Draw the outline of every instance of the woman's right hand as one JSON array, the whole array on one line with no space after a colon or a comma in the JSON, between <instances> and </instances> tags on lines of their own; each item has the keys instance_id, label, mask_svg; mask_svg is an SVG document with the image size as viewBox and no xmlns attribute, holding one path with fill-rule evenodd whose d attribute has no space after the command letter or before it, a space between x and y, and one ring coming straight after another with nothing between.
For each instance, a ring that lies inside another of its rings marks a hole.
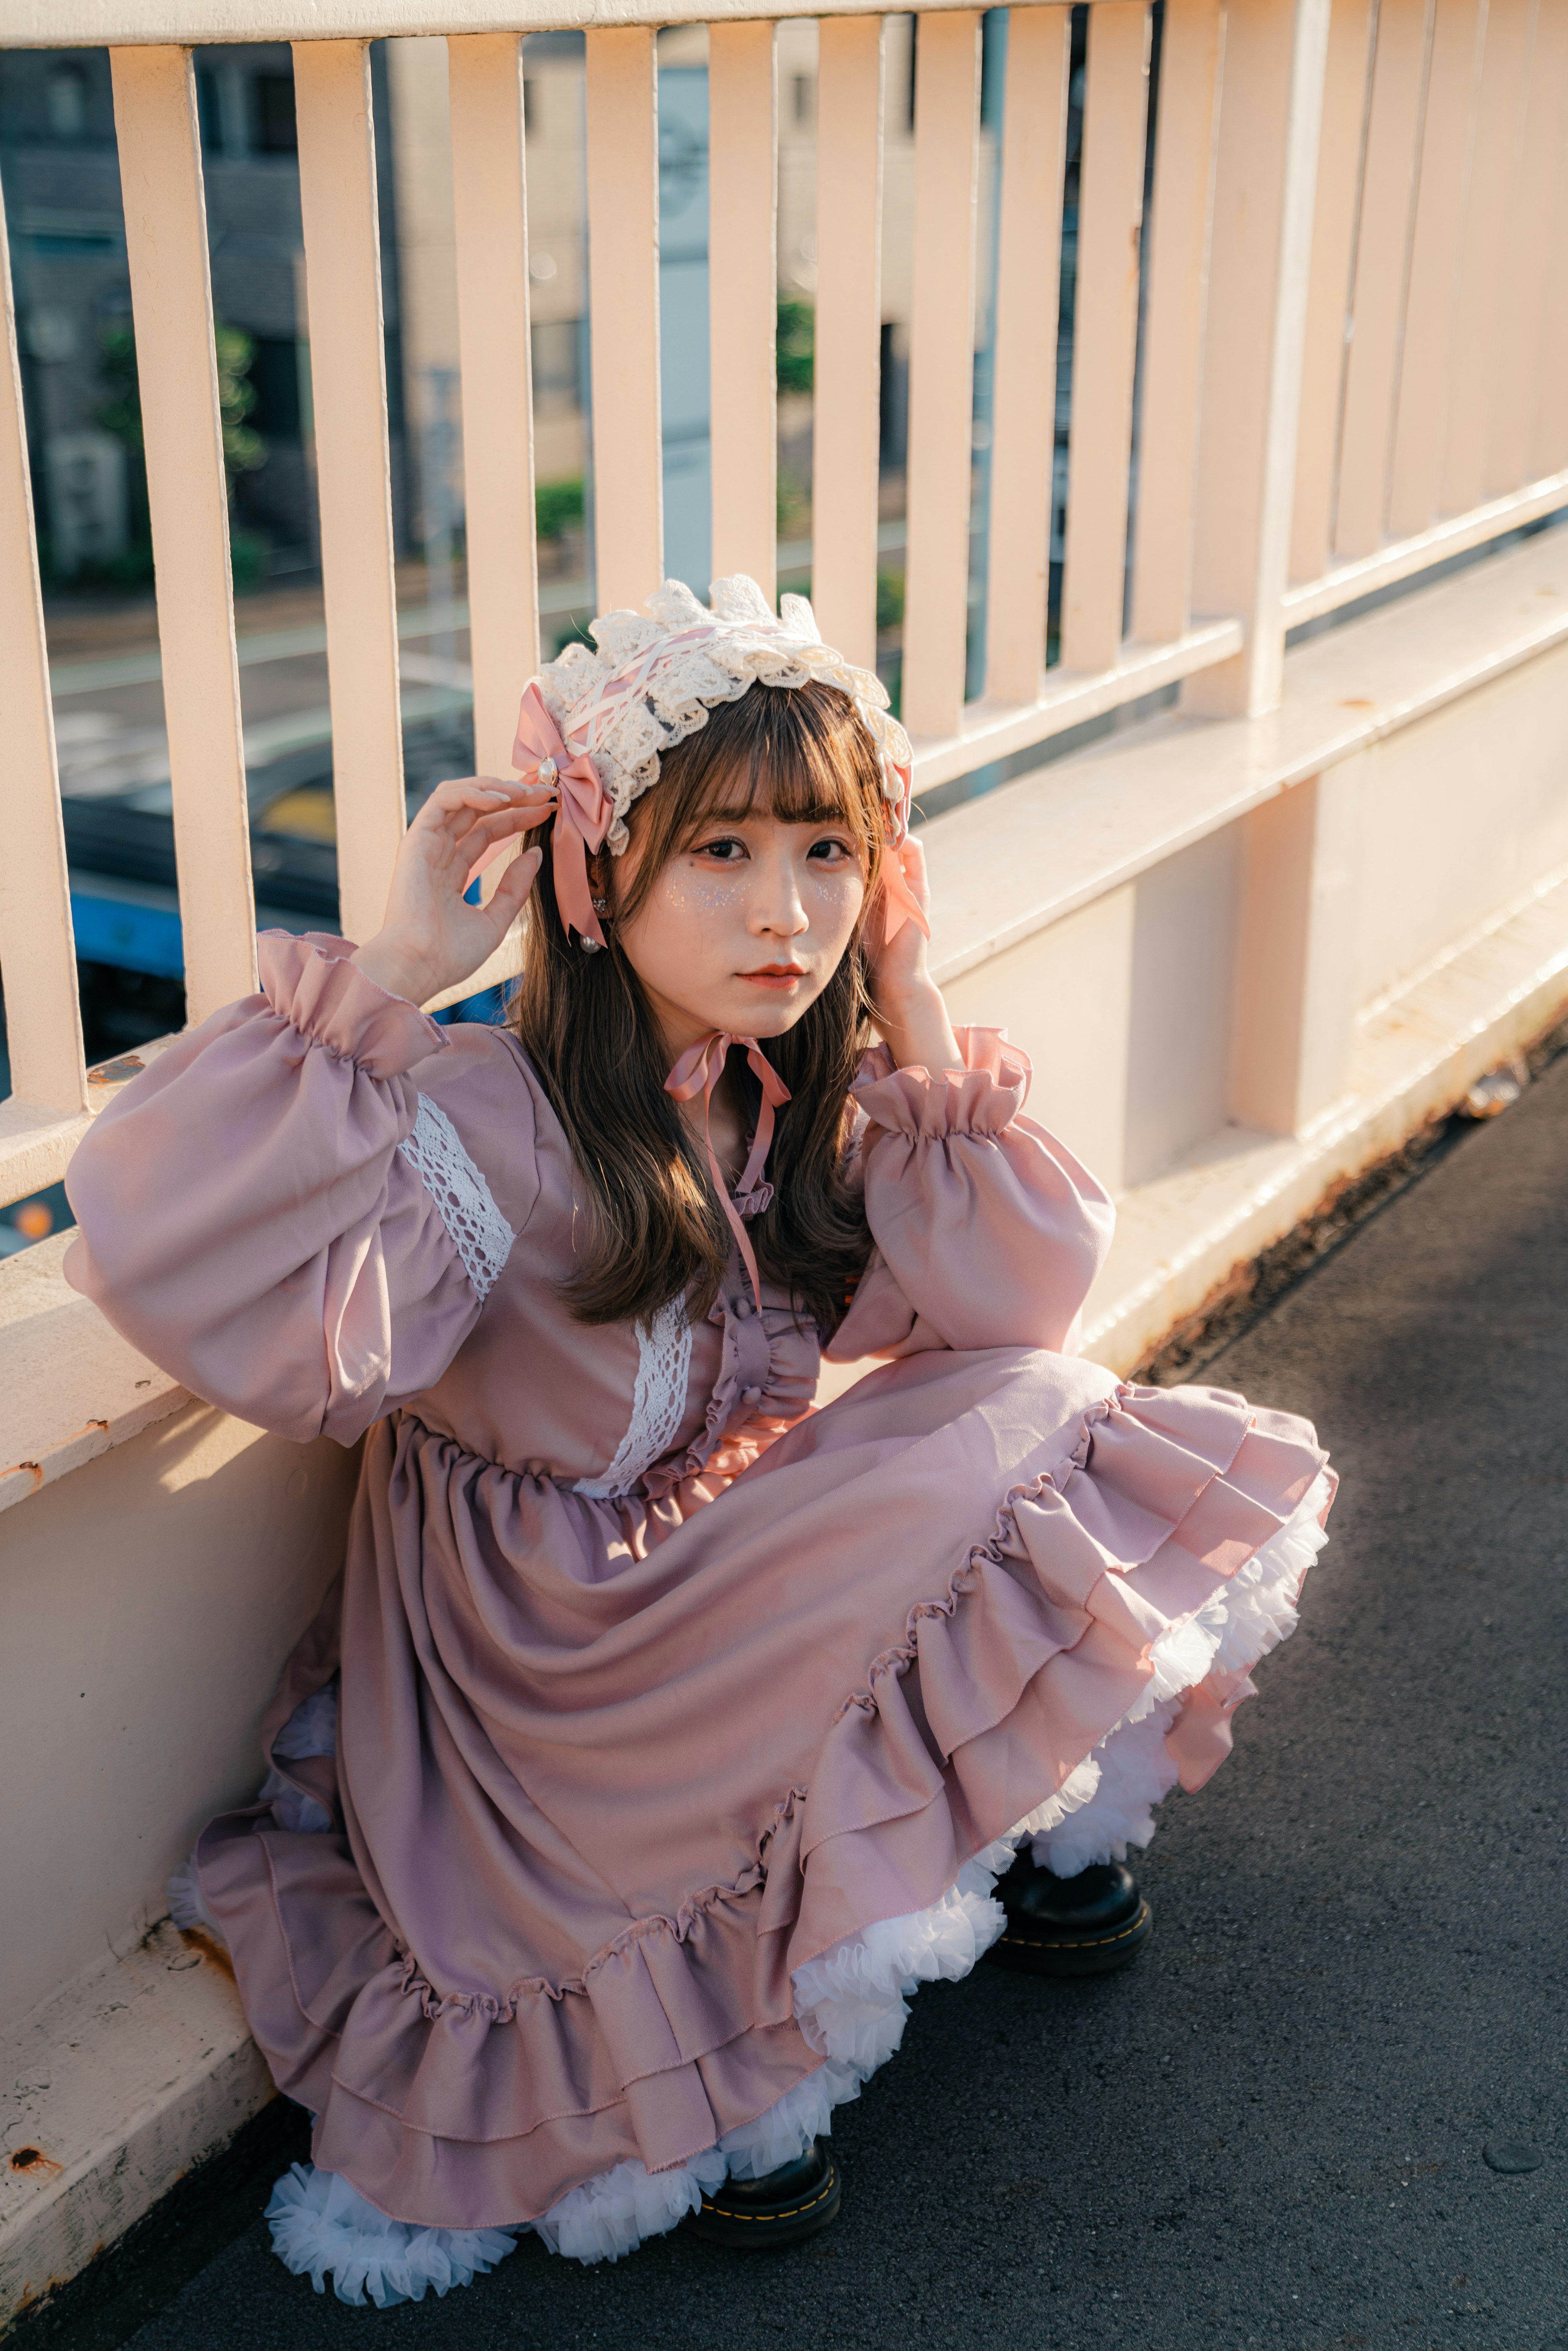
<instances>
[{"instance_id":1,"label":"woman's right hand","mask_svg":"<svg viewBox=\"0 0 1568 2351\"><path fill-rule=\"evenodd\" d=\"M539 848L525 851L507 863L487 904L468 904L463 894L479 869L516 836L547 821L556 810L555 787L477 777L440 783L431 794L405 832L394 869L383 926L373 938L357 949L351 960L380 986L418 1006L469 977L498 946L526 902L542 858Z\"/></svg>"}]
</instances>

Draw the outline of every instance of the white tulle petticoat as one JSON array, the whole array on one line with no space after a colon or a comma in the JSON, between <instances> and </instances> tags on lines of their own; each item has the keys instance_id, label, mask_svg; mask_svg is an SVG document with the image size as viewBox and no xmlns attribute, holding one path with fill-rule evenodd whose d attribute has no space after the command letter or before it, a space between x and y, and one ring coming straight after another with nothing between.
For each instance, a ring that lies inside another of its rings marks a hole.
<instances>
[{"instance_id":1,"label":"white tulle petticoat","mask_svg":"<svg viewBox=\"0 0 1568 2351\"><path fill-rule=\"evenodd\" d=\"M1322 1475L1280 1532L1215 1593L1196 1616L1155 1643L1154 1675L1138 1699L1050 1800L968 1864L939 1902L925 1911L875 1923L794 1970L794 2007L804 2038L825 2062L767 2111L684 2166L654 2174L629 2160L572 2189L532 2226L550 2250L588 2263L618 2257L675 2226L727 2177L758 2178L804 2153L901 2043L911 1995L925 1982L962 1979L1001 1932L1006 1919L992 1887L1026 1842L1035 1859L1063 1877L1148 1844L1155 1831L1153 1809L1173 1789L1177 1772L1163 1743L1183 1693L1213 1670L1246 1671L1294 1630L1300 1583L1326 1537L1318 1522L1332 1489ZM339 2299L382 2307L471 2282L512 2251L518 2231L421 2228L383 2217L344 2178L298 2163L277 2184L267 2211L278 2257L323 2293L330 2272ZM300 1708L276 1745L286 1757L333 1751L336 1693L327 1691ZM169 1880L174 1923L218 1934L190 1863ZM289 1822L299 1828L325 1826L325 1818Z\"/></svg>"}]
</instances>

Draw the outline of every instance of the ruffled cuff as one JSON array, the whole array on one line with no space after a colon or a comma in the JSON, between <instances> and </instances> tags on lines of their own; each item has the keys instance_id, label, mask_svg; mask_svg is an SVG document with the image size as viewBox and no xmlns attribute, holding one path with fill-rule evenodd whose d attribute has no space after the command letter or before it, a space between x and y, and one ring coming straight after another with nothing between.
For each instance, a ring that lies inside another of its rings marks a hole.
<instances>
[{"instance_id":1,"label":"ruffled cuff","mask_svg":"<svg viewBox=\"0 0 1568 2351\"><path fill-rule=\"evenodd\" d=\"M442 1027L410 1002L385 990L351 962L353 944L330 935L267 931L258 936L260 986L273 1010L314 1041L373 1078L384 1080L405 1072L447 1044Z\"/></svg>"},{"instance_id":2,"label":"ruffled cuff","mask_svg":"<svg viewBox=\"0 0 1568 2351\"><path fill-rule=\"evenodd\" d=\"M989 1137L1001 1134L1021 1112L1030 1088L1032 1064L1022 1049L1007 1041L1005 1030L968 1026L955 1029L965 1066L932 1074L915 1065L894 1070L884 1047L869 1053L851 1093L873 1125L923 1140L966 1134Z\"/></svg>"}]
</instances>

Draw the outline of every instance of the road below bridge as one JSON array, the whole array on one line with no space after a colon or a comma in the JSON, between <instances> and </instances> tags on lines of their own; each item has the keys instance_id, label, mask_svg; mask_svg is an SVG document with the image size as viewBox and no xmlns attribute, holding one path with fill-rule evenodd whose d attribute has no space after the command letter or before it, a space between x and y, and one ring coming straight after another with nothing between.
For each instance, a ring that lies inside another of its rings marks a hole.
<instances>
[{"instance_id":1,"label":"road below bridge","mask_svg":"<svg viewBox=\"0 0 1568 2351\"><path fill-rule=\"evenodd\" d=\"M24 2335L68 2351L879 2351L1284 2348L1288 2351L1568 2351L1568 2101L1564 2076L1563 1696L1568 1648L1568 1056L1501 1117L1458 1138L1198 1375L1313 1417L1346 1481L1297 1636L1259 1671L1262 1694L1239 1719L1235 1758L1201 1796L1174 1799L1142 1874L1158 1916L1155 1945L1125 1976L1058 1987L990 1970L919 1994L902 2054L838 2122L847 2199L837 2229L788 2256L747 2260L677 2237L591 2272L549 2258L532 2239L474 2288L379 2314L321 2299L274 2261L258 2211L276 2154L211 2209L172 2207L181 2224ZM1500 2174L1484 2155L1511 2142L1536 2151L1537 2168Z\"/></svg>"}]
</instances>

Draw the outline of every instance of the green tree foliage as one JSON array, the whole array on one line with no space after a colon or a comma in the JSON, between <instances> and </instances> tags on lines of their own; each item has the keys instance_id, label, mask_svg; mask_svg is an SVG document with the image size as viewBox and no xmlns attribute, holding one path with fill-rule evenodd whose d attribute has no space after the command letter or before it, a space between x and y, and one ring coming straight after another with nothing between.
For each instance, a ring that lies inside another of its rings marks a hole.
<instances>
[{"instance_id":1,"label":"green tree foliage","mask_svg":"<svg viewBox=\"0 0 1568 2351\"><path fill-rule=\"evenodd\" d=\"M214 339L218 397L225 471L231 485L237 475L259 467L267 454L262 434L245 421L256 404L256 393L248 375L256 347L250 335L221 321L215 325ZM141 455L144 449L134 328L128 324L109 327L101 337L98 373L105 395L97 411L99 423L129 450Z\"/></svg>"},{"instance_id":2,"label":"green tree foliage","mask_svg":"<svg viewBox=\"0 0 1568 2351\"><path fill-rule=\"evenodd\" d=\"M536 517L538 538L548 541L559 541L569 528L581 524L584 517L584 483L581 475L536 485Z\"/></svg>"},{"instance_id":3,"label":"green tree foliage","mask_svg":"<svg viewBox=\"0 0 1568 2351\"><path fill-rule=\"evenodd\" d=\"M902 623L904 608L904 574L879 569L876 584L876 612L875 624L879 633L897 627Z\"/></svg>"},{"instance_id":4,"label":"green tree foliage","mask_svg":"<svg viewBox=\"0 0 1568 2351\"><path fill-rule=\"evenodd\" d=\"M779 393L810 392L814 379L814 309L810 305L790 298L779 298L777 308L776 371Z\"/></svg>"}]
</instances>

